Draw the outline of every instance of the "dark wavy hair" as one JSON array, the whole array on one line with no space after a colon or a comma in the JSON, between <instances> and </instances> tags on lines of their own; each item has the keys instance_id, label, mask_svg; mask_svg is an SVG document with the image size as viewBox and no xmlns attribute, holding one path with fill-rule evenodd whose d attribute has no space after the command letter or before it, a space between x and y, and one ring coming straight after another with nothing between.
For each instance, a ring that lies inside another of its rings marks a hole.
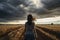
<instances>
[{"instance_id":1,"label":"dark wavy hair","mask_svg":"<svg viewBox=\"0 0 60 40\"><path fill-rule=\"evenodd\" d=\"M31 22L33 21L33 17L30 13L27 17L27 19L30 23Z\"/></svg>"}]
</instances>

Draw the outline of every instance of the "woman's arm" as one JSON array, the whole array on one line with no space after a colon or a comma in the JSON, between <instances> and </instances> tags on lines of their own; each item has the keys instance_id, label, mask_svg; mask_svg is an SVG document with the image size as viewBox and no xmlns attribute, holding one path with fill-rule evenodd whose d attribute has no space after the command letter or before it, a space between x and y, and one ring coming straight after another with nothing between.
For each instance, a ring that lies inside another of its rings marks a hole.
<instances>
[{"instance_id":1,"label":"woman's arm","mask_svg":"<svg viewBox=\"0 0 60 40\"><path fill-rule=\"evenodd\" d=\"M35 38L37 38L37 36L36 27L34 28Z\"/></svg>"},{"instance_id":2,"label":"woman's arm","mask_svg":"<svg viewBox=\"0 0 60 40\"><path fill-rule=\"evenodd\" d=\"M36 26L34 22L34 35L36 39L37 37Z\"/></svg>"}]
</instances>

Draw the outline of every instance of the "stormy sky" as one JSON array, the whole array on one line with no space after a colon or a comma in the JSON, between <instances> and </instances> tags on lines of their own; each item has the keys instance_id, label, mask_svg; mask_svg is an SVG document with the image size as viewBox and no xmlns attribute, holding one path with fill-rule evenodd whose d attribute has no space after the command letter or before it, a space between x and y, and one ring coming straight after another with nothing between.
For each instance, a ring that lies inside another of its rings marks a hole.
<instances>
[{"instance_id":1,"label":"stormy sky","mask_svg":"<svg viewBox=\"0 0 60 40\"><path fill-rule=\"evenodd\" d=\"M33 15L37 18L44 18L53 17L60 16L60 0L0 0L0 22L5 22L17 20L21 20L24 19L22 20L26 19L26 16L31 13Z\"/></svg>"}]
</instances>

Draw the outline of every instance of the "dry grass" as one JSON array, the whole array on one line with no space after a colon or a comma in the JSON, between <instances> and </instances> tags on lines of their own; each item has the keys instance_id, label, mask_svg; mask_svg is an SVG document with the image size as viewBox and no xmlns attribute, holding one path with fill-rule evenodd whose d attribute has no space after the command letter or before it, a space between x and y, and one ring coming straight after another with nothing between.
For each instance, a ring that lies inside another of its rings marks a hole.
<instances>
[{"instance_id":1,"label":"dry grass","mask_svg":"<svg viewBox=\"0 0 60 40\"><path fill-rule=\"evenodd\" d=\"M23 26L25 25L15 24L2 24L4 25L0 25L0 40L19 40L23 32L24 28Z\"/></svg>"},{"instance_id":2,"label":"dry grass","mask_svg":"<svg viewBox=\"0 0 60 40\"><path fill-rule=\"evenodd\" d=\"M49 29L56 31L60 31L60 25L58 24L51 25L49 24L40 24L42 25L38 24L37 26Z\"/></svg>"},{"instance_id":3,"label":"dry grass","mask_svg":"<svg viewBox=\"0 0 60 40\"><path fill-rule=\"evenodd\" d=\"M2 24L4 25L0 25L0 35L1 35L9 31L22 26L23 25L16 24L18 25L8 24Z\"/></svg>"},{"instance_id":4,"label":"dry grass","mask_svg":"<svg viewBox=\"0 0 60 40\"><path fill-rule=\"evenodd\" d=\"M58 24L53 25L47 24L46 25L44 24L45 25L40 24L42 25L38 24L37 26L40 30L41 28L40 33L42 29L42 33L43 33L51 38L51 39L56 40L60 40L60 25ZM44 37L45 39L45 36ZM48 37L48 39L49 39L49 38Z\"/></svg>"},{"instance_id":5,"label":"dry grass","mask_svg":"<svg viewBox=\"0 0 60 40\"><path fill-rule=\"evenodd\" d=\"M21 24L3 24L3 25L0 25L0 37L1 37L1 35L6 34L8 33L7 37L6 36L5 37L4 36L2 38L0 38L0 40L4 40L5 38L9 38L10 40L20 40L21 35L24 35L22 34L23 33L24 25L21 25ZM44 31L50 34L54 35L59 38L60 36L59 36L59 33L60 33L60 25L56 24L55 25L49 25L48 23L46 26L45 24L38 24L36 26L38 26L39 28L37 29L37 33L39 37L38 38L39 40L42 39L43 40L43 36L45 39L51 39L40 31L38 29L42 29ZM23 27L20 29L20 27ZM11 31L10 33L9 31ZM54 33L54 32L56 32ZM49 30L49 31L48 30ZM59 32L58 31L59 31ZM8 32L9 32L9 33ZM41 37L41 38L40 38ZM23 39L23 38L22 38ZM39 39L40 38L40 39Z\"/></svg>"}]
</instances>

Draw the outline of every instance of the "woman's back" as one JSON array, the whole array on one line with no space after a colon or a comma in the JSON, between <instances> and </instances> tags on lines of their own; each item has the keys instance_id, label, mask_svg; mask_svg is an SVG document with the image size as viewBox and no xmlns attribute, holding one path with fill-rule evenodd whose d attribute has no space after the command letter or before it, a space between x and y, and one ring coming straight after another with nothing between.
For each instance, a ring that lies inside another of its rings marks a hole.
<instances>
[{"instance_id":1,"label":"woman's back","mask_svg":"<svg viewBox=\"0 0 60 40\"><path fill-rule=\"evenodd\" d=\"M25 27L25 31L27 32L31 31L29 32L33 32L34 30L34 25L36 25L32 22L30 25L29 22L26 22Z\"/></svg>"},{"instance_id":2,"label":"woman's back","mask_svg":"<svg viewBox=\"0 0 60 40\"><path fill-rule=\"evenodd\" d=\"M25 40L35 40L34 31L34 23L28 24L30 23L26 22L25 27Z\"/></svg>"}]
</instances>

